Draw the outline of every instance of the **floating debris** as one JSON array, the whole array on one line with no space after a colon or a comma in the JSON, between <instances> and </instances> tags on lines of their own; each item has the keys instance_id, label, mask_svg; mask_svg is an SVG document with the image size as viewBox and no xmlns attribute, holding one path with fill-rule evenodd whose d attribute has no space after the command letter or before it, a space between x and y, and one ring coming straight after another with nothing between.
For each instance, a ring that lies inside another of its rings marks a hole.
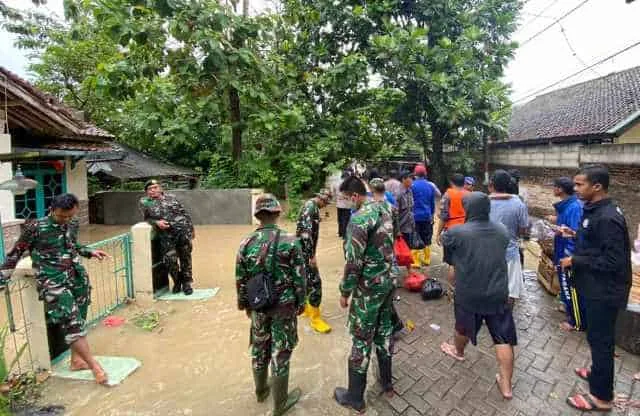
<instances>
[{"instance_id":1,"label":"floating debris","mask_svg":"<svg viewBox=\"0 0 640 416\"><path fill-rule=\"evenodd\" d=\"M136 314L133 319L133 324L137 327L144 330L151 332L160 325L160 312L153 310L149 310Z\"/></svg>"}]
</instances>

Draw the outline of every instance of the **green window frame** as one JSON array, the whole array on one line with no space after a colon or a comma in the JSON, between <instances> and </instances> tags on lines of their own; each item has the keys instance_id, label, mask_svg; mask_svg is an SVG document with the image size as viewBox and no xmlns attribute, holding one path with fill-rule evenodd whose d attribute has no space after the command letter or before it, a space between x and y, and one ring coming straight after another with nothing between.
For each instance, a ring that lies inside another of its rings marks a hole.
<instances>
[{"instance_id":1,"label":"green window frame","mask_svg":"<svg viewBox=\"0 0 640 416\"><path fill-rule=\"evenodd\" d=\"M25 176L35 180L39 183L36 188L28 191L23 195L17 195L14 197L15 207L15 216L19 219L34 219L44 217L47 213L48 207L53 197L66 192L66 186L67 180L65 170L59 172L49 165L41 162L36 163L21 165Z\"/></svg>"}]
</instances>

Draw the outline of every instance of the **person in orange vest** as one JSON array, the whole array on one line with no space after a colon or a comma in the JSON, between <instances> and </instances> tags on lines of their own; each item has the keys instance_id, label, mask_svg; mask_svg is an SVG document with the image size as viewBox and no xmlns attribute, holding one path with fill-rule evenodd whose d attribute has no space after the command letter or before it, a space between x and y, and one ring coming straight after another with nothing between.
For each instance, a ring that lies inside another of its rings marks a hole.
<instances>
[{"instance_id":1,"label":"person in orange vest","mask_svg":"<svg viewBox=\"0 0 640 416\"><path fill-rule=\"evenodd\" d=\"M452 228L465 223L465 212L462 201L464 196L469 192L464 187L465 177L460 174L454 174L450 181L450 188L446 191L441 200L441 205L439 218L440 218L436 235L437 235L436 243L441 246L441 237L442 233Z\"/></svg>"}]
</instances>

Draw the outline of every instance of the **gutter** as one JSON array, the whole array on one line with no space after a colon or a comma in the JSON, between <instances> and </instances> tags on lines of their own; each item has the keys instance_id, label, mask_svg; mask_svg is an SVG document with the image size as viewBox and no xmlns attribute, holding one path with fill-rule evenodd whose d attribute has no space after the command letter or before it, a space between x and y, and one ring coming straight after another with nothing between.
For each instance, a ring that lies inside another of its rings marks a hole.
<instances>
[{"instance_id":1,"label":"gutter","mask_svg":"<svg viewBox=\"0 0 640 416\"><path fill-rule=\"evenodd\" d=\"M640 120L640 110L637 110L626 118L605 132L609 134L613 134L619 136L623 134L630 128L631 128L635 121Z\"/></svg>"}]
</instances>

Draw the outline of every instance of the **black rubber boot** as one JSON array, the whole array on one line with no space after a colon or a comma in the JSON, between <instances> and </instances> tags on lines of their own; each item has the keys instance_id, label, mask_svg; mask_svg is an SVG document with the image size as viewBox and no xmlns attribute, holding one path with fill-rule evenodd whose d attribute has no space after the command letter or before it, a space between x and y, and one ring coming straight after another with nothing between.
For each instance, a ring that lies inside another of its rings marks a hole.
<instances>
[{"instance_id":1,"label":"black rubber boot","mask_svg":"<svg viewBox=\"0 0 640 416\"><path fill-rule=\"evenodd\" d=\"M335 400L341 405L345 407L351 408L361 413L365 410L364 394L366 387L366 375L361 375L350 368L348 372L349 384L348 389L339 387L335 389L334 394Z\"/></svg>"},{"instance_id":2,"label":"black rubber boot","mask_svg":"<svg viewBox=\"0 0 640 416\"><path fill-rule=\"evenodd\" d=\"M178 279L173 279L174 283L173 285L172 292L174 294L180 293L182 290L182 282Z\"/></svg>"},{"instance_id":3,"label":"black rubber boot","mask_svg":"<svg viewBox=\"0 0 640 416\"><path fill-rule=\"evenodd\" d=\"M299 388L295 388L292 392L288 392L289 373L283 376L272 376L272 384L274 407L273 416L279 416L283 415L297 403L301 396L301 391Z\"/></svg>"},{"instance_id":4,"label":"black rubber boot","mask_svg":"<svg viewBox=\"0 0 640 416\"><path fill-rule=\"evenodd\" d=\"M253 370L253 374L255 385L255 390L257 401L260 403L264 402L268 397L270 393L270 387L267 382L268 376L268 368L260 370Z\"/></svg>"},{"instance_id":5,"label":"black rubber boot","mask_svg":"<svg viewBox=\"0 0 640 416\"><path fill-rule=\"evenodd\" d=\"M193 289L191 286L191 282L183 282L182 285L182 289L184 294L188 296L192 294L193 293Z\"/></svg>"},{"instance_id":6,"label":"black rubber boot","mask_svg":"<svg viewBox=\"0 0 640 416\"><path fill-rule=\"evenodd\" d=\"M381 355L377 355L379 369L379 373L380 381L382 388L383 392L388 395L393 395L392 372L392 357L381 357Z\"/></svg>"}]
</instances>

